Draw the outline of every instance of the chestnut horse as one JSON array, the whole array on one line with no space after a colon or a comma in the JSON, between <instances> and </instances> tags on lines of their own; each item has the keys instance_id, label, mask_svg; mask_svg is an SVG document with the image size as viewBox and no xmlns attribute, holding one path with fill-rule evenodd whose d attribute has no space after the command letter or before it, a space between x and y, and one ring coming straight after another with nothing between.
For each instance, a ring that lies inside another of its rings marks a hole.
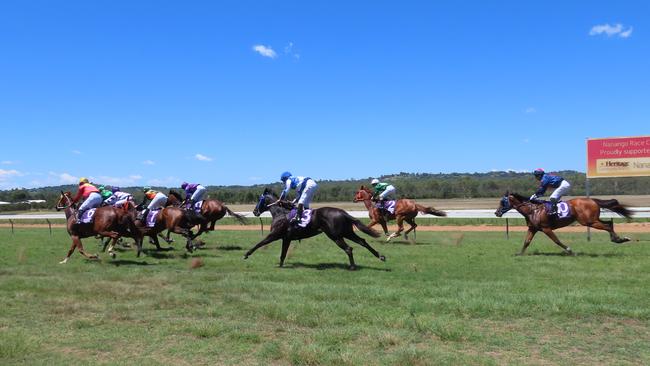
<instances>
[{"instance_id":1,"label":"chestnut horse","mask_svg":"<svg viewBox=\"0 0 650 366\"><path fill-rule=\"evenodd\" d=\"M197 236L203 232L210 231L214 231L216 222L221 219L227 214L235 218L240 224L246 224L247 222L246 218L242 215L236 213L231 210L221 201L212 199L204 199L201 208L201 214L206 220L199 222L200 228ZM185 203L180 194L173 190L169 190L168 203L173 206L182 207ZM187 210L193 212L193 208L187 208ZM208 222L211 225L208 227Z\"/></svg>"},{"instance_id":2,"label":"chestnut horse","mask_svg":"<svg viewBox=\"0 0 650 366\"><path fill-rule=\"evenodd\" d=\"M282 249L280 259L280 267L283 266L291 240L300 240L324 233L340 247L348 256L350 264L349 269L354 271L356 267L351 248L343 239L349 239L368 249L373 255L383 261L387 260L353 231L353 226L372 237L379 237L380 234L366 226L343 210L337 208L327 207L313 209L311 219L305 228L297 227L290 223L287 215L293 205L285 201L278 201L278 196L266 189L260 198L253 212L258 217L265 211L269 210L273 218L269 235L245 253L244 259L246 259L261 247L282 238Z\"/></svg>"},{"instance_id":3,"label":"chestnut horse","mask_svg":"<svg viewBox=\"0 0 650 366\"><path fill-rule=\"evenodd\" d=\"M99 259L97 255L87 254L80 239L93 236L103 236L112 238L116 241L121 236L131 237L135 239L138 252L140 254L142 246L142 238L127 210L108 206L100 207L96 209L93 222L85 224L76 224L76 208L72 201L70 192L62 192L56 206L57 211L64 210L67 222L67 230L72 240L72 245L66 256L60 263L65 265L77 247L82 255L90 259Z\"/></svg>"},{"instance_id":4,"label":"chestnut horse","mask_svg":"<svg viewBox=\"0 0 650 366\"><path fill-rule=\"evenodd\" d=\"M355 195L354 202L362 201L368 210L371 221L368 227L371 227L379 223L388 237L387 241L399 236L404 229L403 221L406 221L411 226L404 234L405 238L408 239L408 234L413 230L415 235L415 230L418 225L415 222L415 218L420 212L437 216L446 216L446 212L430 207L426 207L421 205L410 199L400 199L396 201L395 212L393 215L388 212L383 216L371 199L374 192L362 185ZM398 230L392 234L388 235L387 221L397 219Z\"/></svg>"},{"instance_id":5,"label":"chestnut horse","mask_svg":"<svg viewBox=\"0 0 650 366\"><path fill-rule=\"evenodd\" d=\"M568 255L575 255L572 250L558 239L553 230L566 226L576 221L581 225L609 232L611 241L615 243L623 243L631 240L626 237L619 237L614 231L613 219L608 222L600 221L600 209L605 208L630 220L632 212L615 199L607 200L588 198L577 198L565 201L569 205L570 215L565 218L558 218L554 216L549 216L545 204L541 201L531 201L527 198L519 194L506 192L495 212L496 217L500 217L508 211L513 208L525 217L528 228L527 235L519 255L523 255L536 233L540 230L549 237L554 243L563 248Z\"/></svg>"}]
</instances>

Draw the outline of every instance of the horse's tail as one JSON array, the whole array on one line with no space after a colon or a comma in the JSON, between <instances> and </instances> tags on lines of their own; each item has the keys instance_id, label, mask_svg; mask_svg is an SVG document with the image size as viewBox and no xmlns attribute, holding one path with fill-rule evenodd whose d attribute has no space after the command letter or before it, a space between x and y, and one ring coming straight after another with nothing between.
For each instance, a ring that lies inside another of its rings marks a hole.
<instances>
[{"instance_id":1,"label":"horse's tail","mask_svg":"<svg viewBox=\"0 0 650 366\"><path fill-rule=\"evenodd\" d=\"M224 205L225 208L227 213L231 216L235 218L240 224L244 225L248 224L248 222L246 218L242 215L238 214L231 210L226 206Z\"/></svg>"},{"instance_id":2,"label":"horse's tail","mask_svg":"<svg viewBox=\"0 0 650 366\"><path fill-rule=\"evenodd\" d=\"M447 216L446 212L439 210L436 209L432 207L427 207L417 204L416 203L416 207L418 211L426 214L436 215L434 216L440 216L444 217Z\"/></svg>"},{"instance_id":3,"label":"horse's tail","mask_svg":"<svg viewBox=\"0 0 650 366\"><path fill-rule=\"evenodd\" d=\"M366 234L371 236L375 238L377 238L381 236L378 232L369 227L364 224L359 220L348 213L344 211L345 215L351 220L353 225L358 229Z\"/></svg>"},{"instance_id":4,"label":"horse's tail","mask_svg":"<svg viewBox=\"0 0 650 366\"><path fill-rule=\"evenodd\" d=\"M625 217L627 219L631 219L632 213L628 208L620 204L617 199L604 200L596 199L592 200L601 208L605 208L620 215Z\"/></svg>"}]
</instances>

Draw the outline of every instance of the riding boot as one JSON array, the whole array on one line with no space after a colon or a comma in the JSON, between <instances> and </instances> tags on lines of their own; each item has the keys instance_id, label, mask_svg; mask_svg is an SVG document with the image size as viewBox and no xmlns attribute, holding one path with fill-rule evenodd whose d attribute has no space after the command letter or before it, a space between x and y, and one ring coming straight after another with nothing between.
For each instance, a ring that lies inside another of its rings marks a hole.
<instances>
[{"instance_id":1,"label":"riding boot","mask_svg":"<svg viewBox=\"0 0 650 366\"><path fill-rule=\"evenodd\" d=\"M146 208L140 213L139 218L139 220L144 223L146 223L147 217L150 210L147 208Z\"/></svg>"},{"instance_id":2,"label":"riding boot","mask_svg":"<svg viewBox=\"0 0 650 366\"><path fill-rule=\"evenodd\" d=\"M304 209L304 205L302 204L298 204L296 215L294 217L291 221L291 223L293 223L297 225L300 224L301 220L302 220L302 216Z\"/></svg>"},{"instance_id":3,"label":"riding boot","mask_svg":"<svg viewBox=\"0 0 650 366\"><path fill-rule=\"evenodd\" d=\"M76 220L75 224L82 224L81 219L85 210L84 211L80 210L78 210L76 214Z\"/></svg>"},{"instance_id":4,"label":"riding boot","mask_svg":"<svg viewBox=\"0 0 650 366\"><path fill-rule=\"evenodd\" d=\"M549 213L550 216L553 216L557 214L557 206L558 200L555 198L550 198L551 205L551 209Z\"/></svg>"}]
</instances>

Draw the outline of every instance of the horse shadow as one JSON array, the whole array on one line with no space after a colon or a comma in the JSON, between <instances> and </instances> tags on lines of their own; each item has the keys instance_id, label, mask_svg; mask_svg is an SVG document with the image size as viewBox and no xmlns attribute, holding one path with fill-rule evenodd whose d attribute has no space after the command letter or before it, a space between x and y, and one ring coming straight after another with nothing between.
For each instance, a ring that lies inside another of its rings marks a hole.
<instances>
[{"instance_id":1,"label":"horse shadow","mask_svg":"<svg viewBox=\"0 0 650 366\"><path fill-rule=\"evenodd\" d=\"M600 258L607 258L622 257L625 255L622 253L605 253L599 254L595 253L575 252L573 256L564 252L544 252L534 251L528 255L535 256L543 256L566 257L577 257Z\"/></svg>"},{"instance_id":2,"label":"horse shadow","mask_svg":"<svg viewBox=\"0 0 650 366\"><path fill-rule=\"evenodd\" d=\"M295 262L289 266L281 267L287 269L291 269L306 268L320 270L327 270L336 269L349 270L349 265L341 263L323 263L311 264L300 262ZM367 266L359 265L357 263L356 268L357 271L366 269L371 270L387 272L392 272L392 270L388 268L383 268Z\"/></svg>"},{"instance_id":3,"label":"horse shadow","mask_svg":"<svg viewBox=\"0 0 650 366\"><path fill-rule=\"evenodd\" d=\"M240 246L234 245L225 245L223 246L217 246L216 249L219 250L230 251L243 250L244 248Z\"/></svg>"},{"instance_id":4,"label":"horse shadow","mask_svg":"<svg viewBox=\"0 0 650 366\"><path fill-rule=\"evenodd\" d=\"M115 266L128 265L137 265L144 266L153 265L145 261L140 261L121 259L117 259L119 260L112 260L108 263Z\"/></svg>"}]
</instances>

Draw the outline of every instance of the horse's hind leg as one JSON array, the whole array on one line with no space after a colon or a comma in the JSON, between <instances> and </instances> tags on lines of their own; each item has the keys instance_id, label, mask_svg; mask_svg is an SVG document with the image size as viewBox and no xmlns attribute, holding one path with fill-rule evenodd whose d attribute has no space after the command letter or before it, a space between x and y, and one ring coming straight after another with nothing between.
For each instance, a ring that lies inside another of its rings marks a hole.
<instances>
[{"instance_id":1,"label":"horse's hind leg","mask_svg":"<svg viewBox=\"0 0 650 366\"><path fill-rule=\"evenodd\" d=\"M589 226L596 229L603 230L609 232L611 241L615 243L623 243L631 240L627 237L620 237L615 233L614 228L613 220L608 223L600 220L597 222Z\"/></svg>"},{"instance_id":2,"label":"horse's hind leg","mask_svg":"<svg viewBox=\"0 0 650 366\"><path fill-rule=\"evenodd\" d=\"M408 239L408 235L412 230L414 233L414 239L415 237L415 231L414 231L418 225L415 223L414 218L406 218L405 220L411 227L407 230L404 233L404 237L407 241Z\"/></svg>"},{"instance_id":3,"label":"horse's hind leg","mask_svg":"<svg viewBox=\"0 0 650 366\"><path fill-rule=\"evenodd\" d=\"M280 258L280 262L279 266L282 267L286 258L287 254L290 244L291 240L285 237L286 238L283 238L281 254Z\"/></svg>"},{"instance_id":4,"label":"horse's hind leg","mask_svg":"<svg viewBox=\"0 0 650 366\"><path fill-rule=\"evenodd\" d=\"M547 228L542 230L554 243L563 248L566 253L570 255L574 255L574 253L571 249L571 248L562 244L555 234L551 229Z\"/></svg>"},{"instance_id":5,"label":"horse's hind leg","mask_svg":"<svg viewBox=\"0 0 650 366\"><path fill-rule=\"evenodd\" d=\"M378 258L382 261L386 260L385 256L382 255L373 248L362 238L352 231L352 232L345 235L345 238L349 239L355 242L369 250L374 256Z\"/></svg>"},{"instance_id":6,"label":"horse's hind leg","mask_svg":"<svg viewBox=\"0 0 650 366\"><path fill-rule=\"evenodd\" d=\"M355 270L357 269L353 256L353 248L348 245L347 244L343 239L344 238L337 238L339 239L334 239L334 242L344 251L345 251L348 256L350 264L349 269L351 270ZM375 250L370 250L373 251Z\"/></svg>"},{"instance_id":7,"label":"horse's hind leg","mask_svg":"<svg viewBox=\"0 0 650 366\"><path fill-rule=\"evenodd\" d=\"M387 241L389 241L393 238L399 237L404 229L403 225L404 217L402 216L397 216L396 221L396 222L398 226L398 230L394 233L393 233L388 237Z\"/></svg>"}]
</instances>

